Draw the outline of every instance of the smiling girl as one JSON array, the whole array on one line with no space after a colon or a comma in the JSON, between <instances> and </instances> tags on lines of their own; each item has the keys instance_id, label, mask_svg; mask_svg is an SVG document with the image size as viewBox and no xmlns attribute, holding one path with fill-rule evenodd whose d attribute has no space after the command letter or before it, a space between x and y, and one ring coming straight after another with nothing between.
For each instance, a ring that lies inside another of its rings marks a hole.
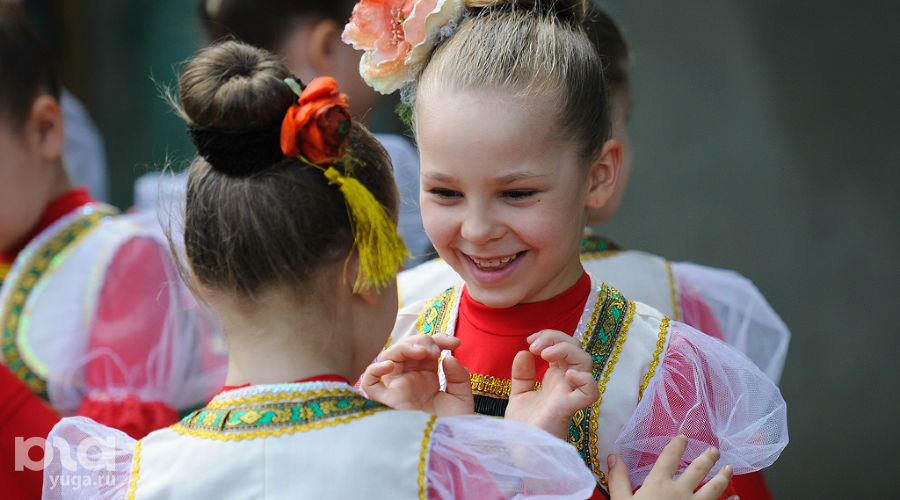
<instances>
[{"instance_id":1,"label":"smiling girl","mask_svg":"<svg viewBox=\"0 0 900 500\"><path fill-rule=\"evenodd\" d=\"M622 146L610 137L610 116L601 58L584 32L584 2L471 1L403 2L381 12L395 16L377 23L379 8L372 1L359 3L344 38L365 51L360 72L377 90L388 92L401 88L414 113L414 127L421 155L421 206L425 228L437 252L466 282L432 299L414 303L401 310L393 334L393 344L379 359L403 360L408 343L419 342L417 334L448 334L461 340L453 356L469 369L478 413L503 415L511 389L511 361L534 331L553 328L570 336L590 355L600 397L571 420L567 436L605 489L608 453L621 452L638 485L669 438L683 432L689 438L688 459L715 445L737 473L754 471L772 464L787 442L785 404L774 384L739 352L618 292L585 272L578 255L589 213L605 205L615 194L621 166ZM370 375L391 377L396 370L378 363L369 368ZM538 362L538 380L548 365Z\"/></svg>"}]
</instances>

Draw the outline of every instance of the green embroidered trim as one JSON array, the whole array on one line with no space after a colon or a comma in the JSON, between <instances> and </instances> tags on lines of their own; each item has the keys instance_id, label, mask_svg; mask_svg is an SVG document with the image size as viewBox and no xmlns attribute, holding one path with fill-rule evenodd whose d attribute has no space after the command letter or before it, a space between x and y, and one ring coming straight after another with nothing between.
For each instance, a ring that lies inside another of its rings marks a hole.
<instances>
[{"instance_id":1,"label":"green embroidered trim","mask_svg":"<svg viewBox=\"0 0 900 500\"><path fill-rule=\"evenodd\" d=\"M0 325L2 325L2 358L7 367L35 393L46 401L48 399L46 381L31 370L23 360L18 350L17 341L19 323L28 296L50 266L56 256L63 252L68 246L97 226L103 218L113 214L111 210L101 209L81 217L63 229L37 250L28 262L26 267L20 274L17 281L8 285L14 288L9 299L0 312Z\"/></svg>"},{"instance_id":2,"label":"green embroidered trim","mask_svg":"<svg viewBox=\"0 0 900 500\"><path fill-rule=\"evenodd\" d=\"M456 287L451 287L437 297L428 302L424 310L419 316L417 324L417 331L422 334L431 335L446 332L446 324L455 296Z\"/></svg>"},{"instance_id":3,"label":"green embroidered trim","mask_svg":"<svg viewBox=\"0 0 900 500\"><path fill-rule=\"evenodd\" d=\"M623 340L633 312L633 303L627 300L619 291L604 284L585 334L583 348L591 355L593 377L602 385L600 398L597 403L576 412L570 424L568 435L568 440L576 449L586 464L601 476L601 482L606 482L601 472L594 462L596 458L591 446L596 432L596 415L605 385L612 367L608 366L614 346L620 346L620 336Z\"/></svg>"},{"instance_id":4,"label":"green embroidered trim","mask_svg":"<svg viewBox=\"0 0 900 500\"><path fill-rule=\"evenodd\" d=\"M221 436L227 439L229 434L243 434L243 437L263 437L263 434L256 435L244 434L248 431L304 430L321 426L325 421L372 413L390 408L354 393L327 395L296 402L244 405L233 407L207 407L193 412L172 427L178 432L209 437Z\"/></svg>"},{"instance_id":5,"label":"green embroidered trim","mask_svg":"<svg viewBox=\"0 0 900 500\"><path fill-rule=\"evenodd\" d=\"M623 248L610 240L604 237L592 234L586 234L582 240L580 254L588 254L598 252L621 251Z\"/></svg>"}]
</instances>

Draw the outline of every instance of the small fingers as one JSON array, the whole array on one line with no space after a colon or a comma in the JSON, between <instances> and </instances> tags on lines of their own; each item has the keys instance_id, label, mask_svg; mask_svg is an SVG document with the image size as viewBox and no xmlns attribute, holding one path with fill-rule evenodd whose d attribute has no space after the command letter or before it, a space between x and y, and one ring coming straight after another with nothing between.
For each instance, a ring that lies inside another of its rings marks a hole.
<instances>
[{"instance_id":1,"label":"small fingers","mask_svg":"<svg viewBox=\"0 0 900 500\"><path fill-rule=\"evenodd\" d=\"M456 337L444 334L437 334L431 337L430 337L437 346L442 350L453 350L459 347L461 341Z\"/></svg>"},{"instance_id":2,"label":"small fingers","mask_svg":"<svg viewBox=\"0 0 900 500\"><path fill-rule=\"evenodd\" d=\"M419 361L427 359L437 359L440 355L441 350L428 336L417 336L426 338L427 340L405 342L396 344L390 347L379 355L379 361L393 361L399 363L410 360L415 360Z\"/></svg>"},{"instance_id":3,"label":"small fingers","mask_svg":"<svg viewBox=\"0 0 900 500\"><path fill-rule=\"evenodd\" d=\"M682 456L687 446L687 438L683 435L679 435L671 440L664 448L648 475L648 479L653 478L657 478L661 480L670 480L675 474L677 470Z\"/></svg>"},{"instance_id":4,"label":"small fingers","mask_svg":"<svg viewBox=\"0 0 900 500\"><path fill-rule=\"evenodd\" d=\"M684 483L692 489L696 489L707 475L719 458L720 454L717 448L711 446L692 461L678 479L679 482Z\"/></svg>"},{"instance_id":5,"label":"small fingers","mask_svg":"<svg viewBox=\"0 0 900 500\"><path fill-rule=\"evenodd\" d=\"M471 397L472 391L469 374L466 368L453 356L446 356L442 362L446 385L445 392L462 397Z\"/></svg>"},{"instance_id":6,"label":"small fingers","mask_svg":"<svg viewBox=\"0 0 900 500\"><path fill-rule=\"evenodd\" d=\"M608 479L608 485L611 498L618 500L626 500L632 498L632 487L629 477L627 467L622 459L618 455L612 454L607 457L607 462L609 470Z\"/></svg>"},{"instance_id":7,"label":"small fingers","mask_svg":"<svg viewBox=\"0 0 900 500\"><path fill-rule=\"evenodd\" d=\"M726 490L733 476L733 470L731 466L726 465L719 470L714 477L696 492L695 497L698 500L714 500L720 497ZM736 495L727 500L737 500Z\"/></svg>"},{"instance_id":8,"label":"small fingers","mask_svg":"<svg viewBox=\"0 0 900 500\"><path fill-rule=\"evenodd\" d=\"M530 345L529 349L533 354L538 355L546 348L561 343L566 343L580 347L577 341L571 336L563 332L557 330L545 329L531 335L526 339Z\"/></svg>"},{"instance_id":9,"label":"small fingers","mask_svg":"<svg viewBox=\"0 0 900 500\"><path fill-rule=\"evenodd\" d=\"M579 404L583 404L582 408L591 404L599 398L599 390L598 385L591 373L578 370L570 369L566 371L566 378L570 385L577 391L578 395L577 400Z\"/></svg>"},{"instance_id":10,"label":"small fingers","mask_svg":"<svg viewBox=\"0 0 900 500\"><path fill-rule=\"evenodd\" d=\"M590 372L592 368L592 359L588 353L582 349L580 345L565 342L561 342L545 348L539 354L543 359L549 363L563 363L571 368L586 372Z\"/></svg>"},{"instance_id":11,"label":"small fingers","mask_svg":"<svg viewBox=\"0 0 900 500\"><path fill-rule=\"evenodd\" d=\"M374 363L370 365L363 374L360 380L360 386L367 394L372 395L384 390L385 387L381 377L390 374L393 370L395 365L393 361L387 360Z\"/></svg>"},{"instance_id":12,"label":"small fingers","mask_svg":"<svg viewBox=\"0 0 900 500\"><path fill-rule=\"evenodd\" d=\"M510 397L533 390L536 378L536 369L534 357L529 351L519 351L514 358L511 375Z\"/></svg>"}]
</instances>

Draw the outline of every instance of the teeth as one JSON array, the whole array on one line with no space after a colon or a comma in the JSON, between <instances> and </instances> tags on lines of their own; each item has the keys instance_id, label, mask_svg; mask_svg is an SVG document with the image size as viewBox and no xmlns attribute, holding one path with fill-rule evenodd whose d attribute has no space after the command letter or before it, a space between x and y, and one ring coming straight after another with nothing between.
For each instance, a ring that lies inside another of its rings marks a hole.
<instances>
[{"instance_id":1,"label":"teeth","mask_svg":"<svg viewBox=\"0 0 900 500\"><path fill-rule=\"evenodd\" d=\"M512 255L510 256L497 259L489 259L487 260L479 259L475 257L471 257L472 261L479 267L485 269L493 269L501 267L508 263L516 258L516 255Z\"/></svg>"}]
</instances>

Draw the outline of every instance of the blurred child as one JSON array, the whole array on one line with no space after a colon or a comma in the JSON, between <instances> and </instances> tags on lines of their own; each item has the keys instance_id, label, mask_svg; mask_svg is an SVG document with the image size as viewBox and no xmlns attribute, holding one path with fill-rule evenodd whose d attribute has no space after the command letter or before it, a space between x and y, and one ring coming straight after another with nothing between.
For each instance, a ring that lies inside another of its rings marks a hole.
<instances>
[{"instance_id":1,"label":"blurred child","mask_svg":"<svg viewBox=\"0 0 900 500\"><path fill-rule=\"evenodd\" d=\"M222 373L215 374L215 355L209 350L197 315L187 313L192 303L178 279L166 243L156 224L147 224L139 218L118 216L116 208L94 201L86 189L72 187L61 161L65 126L59 101L60 87L48 54L16 6L0 5L0 124L0 294L0 318L4 375L12 375L53 408L29 401L11 385L4 395L34 414L10 413L1 437L4 463L15 461L9 453L14 437L43 437L58 415L86 415L138 437L177 420L177 410L194 406L208 397Z\"/></svg>"},{"instance_id":2,"label":"blurred child","mask_svg":"<svg viewBox=\"0 0 900 500\"><path fill-rule=\"evenodd\" d=\"M407 344L419 342L417 334L450 334L462 342L453 355L469 369L478 413L503 415L511 389L511 361L533 332L550 328L571 335L591 356L601 398L573 418L567 435L603 486L608 470L604 457L614 450L621 451L636 484L640 484L667 441L680 432L689 437L688 456L696 456L710 445L717 446L739 474L771 465L787 442L785 404L776 386L749 360L736 350L625 295L585 272L579 255L590 212L604 207L615 195L622 154L621 144L610 138L610 119L601 58L585 31L586 2L501 1L431 2L363 2L358 3L343 38L364 51L360 68L365 80L383 93L401 89L412 106L421 162L421 208L426 231L442 259L462 277L465 284L400 310L390 346L378 359L392 361L404 360ZM369 369L373 377L391 377L391 368L376 363Z\"/></svg>"}]
</instances>

